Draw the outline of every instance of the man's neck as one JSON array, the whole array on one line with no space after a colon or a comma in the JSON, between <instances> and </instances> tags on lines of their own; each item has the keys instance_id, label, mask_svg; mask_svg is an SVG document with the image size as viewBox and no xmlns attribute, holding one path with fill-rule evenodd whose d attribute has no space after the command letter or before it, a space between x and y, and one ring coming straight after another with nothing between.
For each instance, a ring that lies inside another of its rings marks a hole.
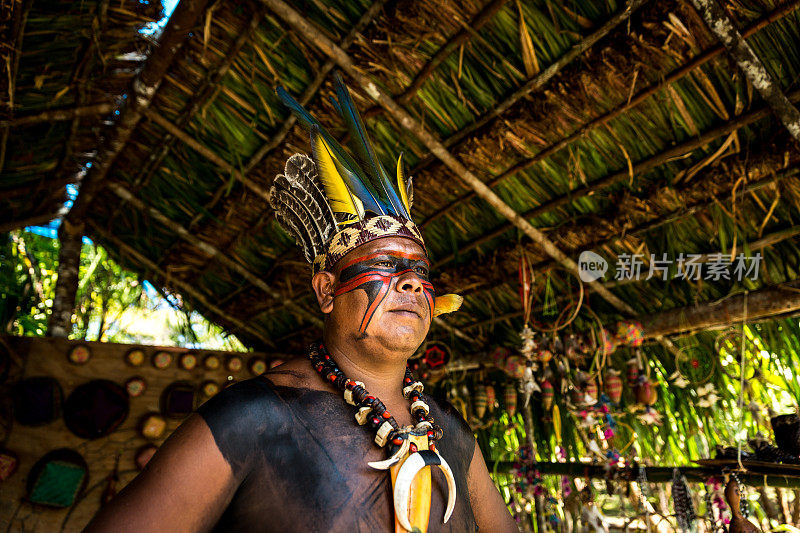
<instances>
[{"instance_id":1,"label":"man's neck","mask_svg":"<svg viewBox=\"0 0 800 533\"><path fill-rule=\"evenodd\" d=\"M414 353L406 353L396 352L382 346L376 341L372 339L366 339L344 338L326 331L323 336L323 341L327 350L347 378L364 382L366 387L370 394L377 397L387 404L392 404L402 398L402 382L405 372L407 360Z\"/></svg>"}]
</instances>

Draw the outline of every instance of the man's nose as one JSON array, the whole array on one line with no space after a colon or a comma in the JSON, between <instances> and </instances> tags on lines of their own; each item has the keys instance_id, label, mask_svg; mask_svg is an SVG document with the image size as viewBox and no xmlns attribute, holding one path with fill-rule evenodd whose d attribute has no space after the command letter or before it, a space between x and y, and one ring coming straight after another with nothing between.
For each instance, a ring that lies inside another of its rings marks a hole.
<instances>
[{"instance_id":1,"label":"man's nose","mask_svg":"<svg viewBox=\"0 0 800 533\"><path fill-rule=\"evenodd\" d=\"M396 290L399 292L407 292L422 293L423 288L421 279L415 274L411 272L408 272L401 275L397 281Z\"/></svg>"}]
</instances>

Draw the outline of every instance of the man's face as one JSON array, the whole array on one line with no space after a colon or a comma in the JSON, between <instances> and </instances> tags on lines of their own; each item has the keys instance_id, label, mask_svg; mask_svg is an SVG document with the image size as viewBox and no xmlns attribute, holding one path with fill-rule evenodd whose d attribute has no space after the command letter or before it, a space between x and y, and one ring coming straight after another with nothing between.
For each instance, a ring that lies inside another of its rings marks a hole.
<instances>
[{"instance_id":1,"label":"man's face","mask_svg":"<svg viewBox=\"0 0 800 533\"><path fill-rule=\"evenodd\" d=\"M336 326L360 339L373 337L385 346L397 349L414 350L422 343L430 327L434 302L434 292L429 280L429 262L422 248L410 239L395 237L388 237L372 241L353 250L338 262L333 273L335 278L330 288L333 299L329 318Z\"/></svg>"}]
</instances>

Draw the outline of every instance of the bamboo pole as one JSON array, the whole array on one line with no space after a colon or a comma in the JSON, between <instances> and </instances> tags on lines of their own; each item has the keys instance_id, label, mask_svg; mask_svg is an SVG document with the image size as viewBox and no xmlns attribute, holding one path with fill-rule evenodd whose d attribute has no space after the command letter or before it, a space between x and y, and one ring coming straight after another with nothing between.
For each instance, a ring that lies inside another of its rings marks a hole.
<instances>
[{"instance_id":1,"label":"bamboo pole","mask_svg":"<svg viewBox=\"0 0 800 533\"><path fill-rule=\"evenodd\" d=\"M27 226L33 226L47 223L58 216L58 212L52 212L33 216L22 219L0 222L0 233L5 233L17 229L23 228Z\"/></svg>"},{"instance_id":2,"label":"bamboo pole","mask_svg":"<svg viewBox=\"0 0 800 533\"><path fill-rule=\"evenodd\" d=\"M52 122L72 120L77 117L83 117L108 114L114 110L116 104L109 102L103 102L88 105L65 108L50 109L36 113L21 115L8 120L0 120L0 127L8 126L13 127L24 126L46 122Z\"/></svg>"},{"instance_id":3,"label":"bamboo pole","mask_svg":"<svg viewBox=\"0 0 800 533\"><path fill-rule=\"evenodd\" d=\"M188 125L198 110L212 102L219 93L218 85L227 73L243 47L251 38L263 17L263 11L254 14L247 28L241 32L225 55L222 61L211 71L207 73L202 82L195 91L195 95L187 104L176 121L174 126L182 130ZM167 155L178 138L168 129L168 134L163 137L157 150L151 152L142 168L133 181L132 190L138 195L139 191L147 185L155 172L159 169L163 160ZM111 215L111 221L121 211L124 206L120 204Z\"/></svg>"},{"instance_id":4,"label":"bamboo pole","mask_svg":"<svg viewBox=\"0 0 800 533\"><path fill-rule=\"evenodd\" d=\"M357 82L367 94L379 103L399 123L401 127L415 136L449 168L459 178L474 189L482 198L544 249L546 253L557 260L570 271L577 272L577 264L560 250L542 233L517 213L457 159L429 132L414 118L358 69L348 55L334 43L311 25L297 12L281 0L262 0L271 10L292 27L305 39L331 58ZM624 314L636 314L631 307L600 285L594 284L599 295ZM635 5L642 0L633 0Z\"/></svg>"},{"instance_id":5,"label":"bamboo pole","mask_svg":"<svg viewBox=\"0 0 800 533\"><path fill-rule=\"evenodd\" d=\"M449 148L459 143L500 116L511 107L522 99L545 86L549 81L569 64L585 52L614 29L628 20L633 13L650 0L632 0L627 3L625 8L611 18L597 30L577 43L567 52L547 68L532 78L498 105L485 113L470 125L443 141L444 147ZM430 156L422 160L411 170L410 174L415 175L437 159L433 153Z\"/></svg>"},{"instance_id":6,"label":"bamboo pole","mask_svg":"<svg viewBox=\"0 0 800 533\"><path fill-rule=\"evenodd\" d=\"M693 5L701 14L711 32L720 40L746 77L761 96L773 112L783 124L795 140L800 141L800 113L772 79L760 60L735 27L733 22L720 4L715 0L692 0Z\"/></svg>"},{"instance_id":7,"label":"bamboo pole","mask_svg":"<svg viewBox=\"0 0 800 533\"><path fill-rule=\"evenodd\" d=\"M769 108L765 106L734 118L721 125L683 143L666 149L633 165L632 169L626 168L600 179L556 197L527 211L520 216L524 219L534 218L571 203L578 199L596 194L602 190L630 179L631 175L636 176L642 175L671 160L691 152L719 138L729 134L768 116ZM514 227L513 223L505 223L485 235L473 240L461 248L458 255L462 255L502 235ZM437 261L433 266L440 267L455 259L456 253L447 256ZM790 93L790 101L800 101L800 90Z\"/></svg>"},{"instance_id":8,"label":"bamboo pole","mask_svg":"<svg viewBox=\"0 0 800 533\"><path fill-rule=\"evenodd\" d=\"M536 462L536 467L542 475L549 475L566 476L572 478L579 478L608 479L609 471L605 464L592 464L576 462L559 463L545 462ZM752 487L771 487L800 488L800 476L793 474L784 475L772 474L763 474L747 472L737 472L737 476L745 484ZM704 466L697 467L679 466L680 471L691 483L705 483L710 476L723 477L726 473L720 468ZM644 468L648 483L671 483L672 479L674 466L648 466ZM615 479L631 481L636 481L639 466L632 468L624 468L614 472ZM509 473L514 467L515 463L507 461L498 461L496 465L496 473Z\"/></svg>"},{"instance_id":9,"label":"bamboo pole","mask_svg":"<svg viewBox=\"0 0 800 533\"><path fill-rule=\"evenodd\" d=\"M59 231L62 247L59 254L59 270L51 316L47 331L56 336L64 336L71 330L71 318L78 286L78 265L83 224L91 204L99 191L108 184L106 177L117 156L123 149L142 117L144 111L150 104L170 64L186 40L186 36L204 10L208 0L183 0L178 4L163 33L159 44L147 61L142 71L132 80L126 106L121 112L118 121L100 147L91 167L81 181L80 193L64 219Z\"/></svg>"},{"instance_id":10,"label":"bamboo pole","mask_svg":"<svg viewBox=\"0 0 800 533\"><path fill-rule=\"evenodd\" d=\"M279 292L268 285L257 275L251 272L245 267L224 254L218 249L212 245L199 239L182 226L171 220L155 208L147 205L120 184L113 182L108 184L108 188L121 199L125 200L135 208L147 214L157 222L175 233L181 238L202 252L213 257L223 265L241 275L255 287L277 301L283 301L295 313L311 323L321 327L324 323L320 318L311 312L299 306L291 300L286 298Z\"/></svg>"},{"instance_id":11,"label":"bamboo pole","mask_svg":"<svg viewBox=\"0 0 800 533\"><path fill-rule=\"evenodd\" d=\"M202 292L195 288L192 284L171 276L159 268L155 263L120 239L103 230L97 222L92 219L89 223L93 230L97 234L104 240L112 244L120 250L121 255L127 255L144 269L149 270L152 274L161 278L162 282L168 285L172 285L224 321L234 325L236 329L241 330L257 338L271 348L275 348L275 344L261 333L244 322L233 316L228 314L220 308L214 305Z\"/></svg>"},{"instance_id":12,"label":"bamboo pole","mask_svg":"<svg viewBox=\"0 0 800 533\"><path fill-rule=\"evenodd\" d=\"M721 44L701 53L684 65L678 68L660 81L640 90L630 100L585 124L569 135L545 148L529 159L513 173L505 172L488 182L490 187L494 187L518 172L534 165L550 157L575 141L586 136L589 132L609 122L627 111L636 107L653 95L682 78L719 55L725 50ZM749 26L742 33L743 37L750 37L762 29L792 13L800 7L800 0L795 0L779 7L763 18ZM469 191L446 206L440 209L419 225L423 228L434 221L475 196L474 191ZM415 166L411 172L412 176L427 166L432 159L426 158ZM451 137L445 141L445 146L451 147Z\"/></svg>"},{"instance_id":13,"label":"bamboo pole","mask_svg":"<svg viewBox=\"0 0 800 533\"><path fill-rule=\"evenodd\" d=\"M719 302L712 302L667 310L659 313L643 316L638 319L643 325L645 338L655 338L668 335L683 334L701 330L716 329L741 323L745 320L743 305L744 293ZM776 318L800 311L800 291L797 287L798 282L794 281L772 287L750 292L747 297L747 321L769 318Z\"/></svg>"},{"instance_id":14,"label":"bamboo pole","mask_svg":"<svg viewBox=\"0 0 800 533\"><path fill-rule=\"evenodd\" d=\"M145 114L150 120L157 124L169 133L173 137L181 141L209 161L241 183L247 188L269 203L270 198L269 191L261 185L256 183L211 150L196 140L190 135L159 114L159 112L152 109L146 109Z\"/></svg>"}]
</instances>

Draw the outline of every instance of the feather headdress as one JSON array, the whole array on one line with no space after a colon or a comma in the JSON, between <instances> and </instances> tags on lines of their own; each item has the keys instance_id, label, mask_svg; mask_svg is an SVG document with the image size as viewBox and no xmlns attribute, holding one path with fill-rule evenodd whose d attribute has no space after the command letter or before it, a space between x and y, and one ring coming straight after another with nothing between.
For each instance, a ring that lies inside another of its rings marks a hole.
<instances>
[{"instance_id":1,"label":"feather headdress","mask_svg":"<svg viewBox=\"0 0 800 533\"><path fill-rule=\"evenodd\" d=\"M311 158L303 154L295 154L287 161L284 173L277 176L272 187L270 202L281 225L302 246L306 259L312 263L313 273L329 269L348 252L365 243L378 238L393 236L410 238L425 248L421 233L414 224L410 214L413 201L412 179L406 174L402 153L398 158L395 172L392 178L377 156L350 94L338 71L334 76L336 97L332 99L333 105L347 127L352 155L300 104L281 87L277 89L278 96L310 132ZM455 294L438 298L434 315L454 311L461 302Z\"/></svg>"},{"instance_id":2,"label":"feather headdress","mask_svg":"<svg viewBox=\"0 0 800 533\"><path fill-rule=\"evenodd\" d=\"M424 247L420 232L413 223L410 214L413 198L412 179L406 176L402 155L398 158L395 175L391 177L377 156L350 94L340 75L334 74L336 97L331 100L347 127L352 155L300 104L281 87L277 89L278 95L310 132L312 158L297 153L287 161L284 173L276 177L271 193L271 203L281 224L303 248L307 260L313 263L315 271L332 266L339 258L355 247L375 238L394 235L407 237L415 240Z\"/></svg>"}]
</instances>

